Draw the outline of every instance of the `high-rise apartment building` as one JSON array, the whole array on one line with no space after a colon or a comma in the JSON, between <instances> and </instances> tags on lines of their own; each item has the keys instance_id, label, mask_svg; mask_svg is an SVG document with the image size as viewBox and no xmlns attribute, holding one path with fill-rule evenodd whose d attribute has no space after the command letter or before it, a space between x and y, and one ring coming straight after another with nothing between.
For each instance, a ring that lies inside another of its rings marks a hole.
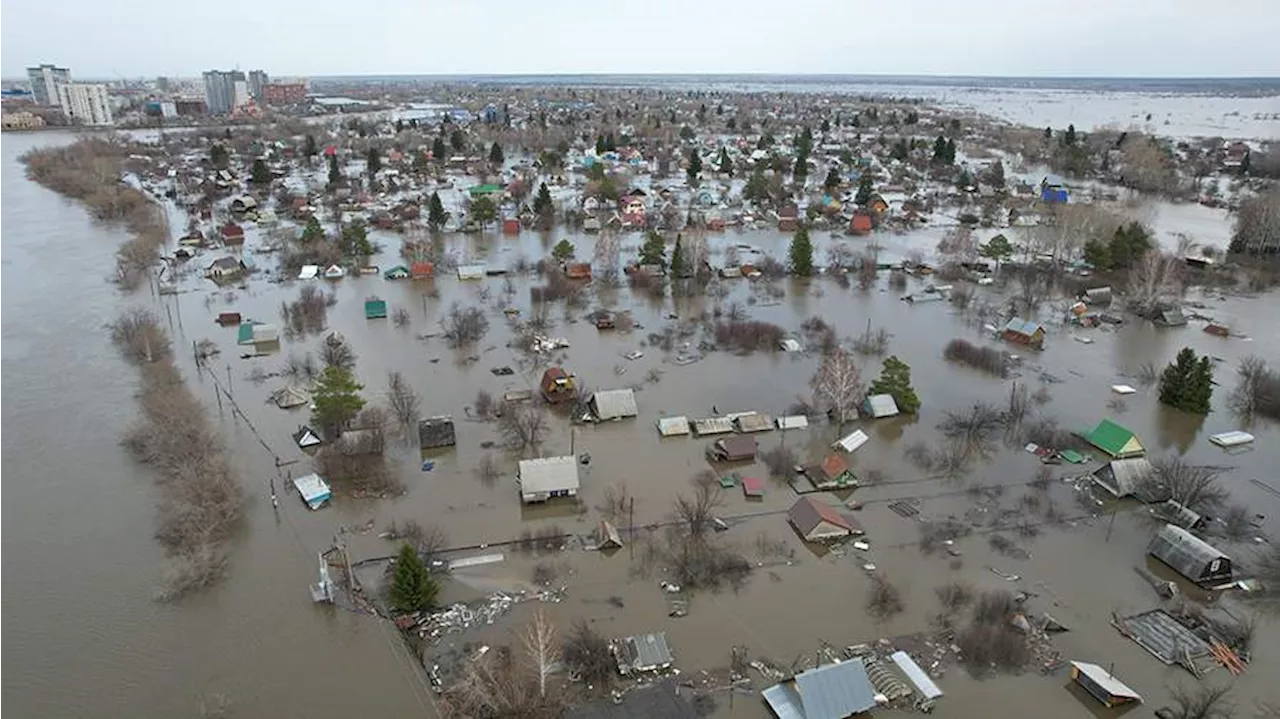
<instances>
[{"instance_id":1,"label":"high-rise apartment building","mask_svg":"<svg viewBox=\"0 0 1280 719\"><path fill-rule=\"evenodd\" d=\"M59 105L57 86L71 82L69 68L60 68L50 64L44 64L26 69L36 103L40 105Z\"/></svg>"},{"instance_id":2,"label":"high-rise apartment building","mask_svg":"<svg viewBox=\"0 0 1280 719\"><path fill-rule=\"evenodd\" d=\"M240 70L228 71L222 71L212 70L203 73L207 111L209 115L229 115L235 107L236 99L236 82L242 83L246 82L245 74Z\"/></svg>"},{"instance_id":3,"label":"high-rise apartment building","mask_svg":"<svg viewBox=\"0 0 1280 719\"><path fill-rule=\"evenodd\" d=\"M264 86L270 82L267 73L261 70L254 70L249 73L248 78L249 92L254 102L260 105L264 104Z\"/></svg>"},{"instance_id":4,"label":"high-rise apartment building","mask_svg":"<svg viewBox=\"0 0 1280 719\"><path fill-rule=\"evenodd\" d=\"M66 83L57 85L58 103L72 123L83 125L104 126L113 124L113 118L105 85L85 83Z\"/></svg>"}]
</instances>

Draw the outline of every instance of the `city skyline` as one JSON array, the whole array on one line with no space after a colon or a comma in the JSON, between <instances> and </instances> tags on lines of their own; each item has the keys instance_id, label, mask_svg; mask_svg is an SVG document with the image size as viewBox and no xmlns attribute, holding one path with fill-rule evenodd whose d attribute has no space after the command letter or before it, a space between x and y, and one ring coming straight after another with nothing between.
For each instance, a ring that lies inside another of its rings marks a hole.
<instances>
[{"instance_id":1,"label":"city skyline","mask_svg":"<svg viewBox=\"0 0 1280 719\"><path fill-rule=\"evenodd\" d=\"M1202 4L1187 0L1112 2L1081 0L1052 18L1005 0L980 0L960 6L929 0L906 0L892 6L833 0L802 0L743 11L741 5L716 0L695 4L656 0L643 6L618 6L602 17L597 8L577 0L561 0L537 12L506 0L482 6L387 7L365 31L351 27L346 8L335 2L254 4L238 0L214 7L163 4L130 0L118 5L83 4L76 12L24 0L6 6L0 76L18 79L21 69L47 62L74 69L78 77L103 80L163 76L196 77L209 68L262 68L273 76L555 74L828 74L1007 77L1272 77L1280 75L1280 57L1270 49L1280 32L1280 6L1260 0L1244 0L1232 6L1233 15L1248 22L1205 22ZM212 27L230 17L256 17L254 24L237 28L231 43L195 44L176 27ZM99 35L122 36L144 32L149 39L136 50L84 40ZM34 31L52 23L65 30L54 35ZM339 43L340 51L325 50L326 43ZM842 28L822 38L823 28Z\"/></svg>"}]
</instances>

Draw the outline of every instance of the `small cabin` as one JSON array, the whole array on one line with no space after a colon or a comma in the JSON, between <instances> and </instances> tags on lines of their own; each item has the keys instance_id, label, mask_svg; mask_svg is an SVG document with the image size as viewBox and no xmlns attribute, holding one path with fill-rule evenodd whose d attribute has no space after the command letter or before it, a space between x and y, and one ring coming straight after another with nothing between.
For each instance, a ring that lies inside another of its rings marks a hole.
<instances>
[{"instance_id":1,"label":"small cabin","mask_svg":"<svg viewBox=\"0 0 1280 719\"><path fill-rule=\"evenodd\" d=\"M577 391L576 378L561 367L551 367L545 371L539 385L544 399L549 403L554 404L577 399Z\"/></svg>"},{"instance_id":2,"label":"small cabin","mask_svg":"<svg viewBox=\"0 0 1280 719\"><path fill-rule=\"evenodd\" d=\"M1189 580L1199 585L1210 585L1226 583L1232 581L1232 561L1226 554L1182 528L1171 524L1165 524L1148 546L1148 553L1161 561Z\"/></svg>"}]
</instances>

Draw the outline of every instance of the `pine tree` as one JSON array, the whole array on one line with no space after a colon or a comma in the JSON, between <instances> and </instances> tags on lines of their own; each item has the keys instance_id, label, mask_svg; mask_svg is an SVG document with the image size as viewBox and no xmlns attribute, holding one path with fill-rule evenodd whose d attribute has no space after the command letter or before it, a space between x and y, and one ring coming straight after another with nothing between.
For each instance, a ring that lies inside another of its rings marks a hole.
<instances>
[{"instance_id":1,"label":"pine tree","mask_svg":"<svg viewBox=\"0 0 1280 719\"><path fill-rule=\"evenodd\" d=\"M799 155L801 153L807 156L811 153L813 137L810 129L806 126L803 130L797 143L797 151Z\"/></svg>"},{"instance_id":2,"label":"pine tree","mask_svg":"<svg viewBox=\"0 0 1280 719\"><path fill-rule=\"evenodd\" d=\"M363 386L356 381L348 370L341 367L330 366L325 368L313 393L312 421L331 435L355 418L365 404L365 400L358 395Z\"/></svg>"},{"instance_id":3,"label":"pine tree","mask_svg":"<svg viewBox=\"0 0 1280 719\"><path fill-rule=\"evenodd\" d=\"M506 158L500 145L495 141L491 146L489 152L488 159L490 163L497 166L501 166Z\"/></svg>"},{"instance_id":4,"label":"pine tree","mask_svg":"<svg viewBox=\"0 0 1280 719\"><path fill-rule=\"evenodd\" d=\"M475 198L471 203L469 209L469 215L471 219L479 223L481 229L483 229L491 222L496 221L498 213L497 208L493 200L489 196L486 195Z\"/></svg>"},{"instance_id":5,"label":"pine tree","mask_svg":"<svg viewBox=\"0 0 1280 719\"><path fill-rule=\"evenodd\" d=\"M860 177L858 190L855 197L855 204L861 206L865 206L870 200L874 193L873 182L871 176L868 172L864 172Z\"/></svg>"},{"instance_id":6,"label":"pine tree","mask_svg":"<svg viewBox=\"0 0 1280 719\"><path fill-rule=\"evenodd\" d=\"M811 276L813 272L813 249L807 228L802 226L796 232L790 245L789 252L789 270L796 275L806 277Z\"/></svg>"},{"instance_id":7,"label":"pine tree","mask_svg":"<svg viewBox=\"0 0 1280 719\"><path fill-rule=\"evenodd\" d=\"M949 137L946 141L946 164L954 164L956 155L956 146L954 140Z\"/></svg>"},{"instance_id":8,"label":"pine tree","mask_svg":"<svg viewBox=\"0 0 1280 719\"><path fill-rule=\"evenodd\" d=\"M1198 358L1192 348L1186 347L1179 352L1174 361L1167 366L1161 375L1159 389L1159 401L1163 404L1188 412L1203 415L1209 412L1213 388L1212 381L1212 367L1208 355Z\"/></svg>"},{"instance_id":9,"label":"pine tree","mask_svg":"<svg viewBox=\"0 0 1280 719\"><path fill-rule=\"evenodd\" d=\"M301 241L305 243L310 243L324 238L324 231L318 219L313 215L308 219L301 235Z\"/></svg>"},{"instance_id":10,"label":"pine tree","mask_svg":"<svg viewBox=\"0 0 1280 719\"><path fill-rule=\"evenodd\" d=\"M933 151L932 162L936 164L946 164L946 138L940 134L934 142Z\"/></svg>"},{"instance_id":11,"label":"pine tree","mask_svg":"<svg viewBox=\"0 0 1280 719\"><path fill-rule=\"evenodd\" d=\"M1046 142L1052 139L1052 131L1051 127L1046 127L1043 134L1043 137Z\"/></svg>"},{"instance_id":12,"label":"pine tree","mask_svg":"<svg viewBox=\"0 0 1280 719\"><path fill-rule=\"evenodd\" d=\"M808 152L801 152L797 154L793 170L793 177L797 183L803 183L806 178L809 170Z\"/></svg>"},{"instance_id":13,"label":"pine tree","mask_svg":"<svg viewBox=\"0 0 1280 719\"><path fill-rule=\"evenodd\" d=\"M899 138L895 143L891 151L891 158L901 161L907 160L909 156L909 147L905 139Z\"/></svg>"},{"instance_id":14,"label":"pine tree","mask_svg":"<svg viewBox=\"0 0 1280 719\"><path fill-rule=\"evenodd\" d=\"M697 184L702 167L702 161L697 148L691 148L689 152L689 160L687 173L690 184Z\"/></svg>"},{"instance_id":15,"label":"pine tree","mask_svg":"<svg viewBox=\"0 0 1280 719\"><path fill-rule=\"evenodd\" d=\"M672 276L679 278L687 276L687 258L685 258L682 246L682 239L680 235L677 235L677 239L671 256L670 269Z\"/></svg>"},{"instance_id":16,"label":"pine tree","mask_svg":"<svg viewBox=\"0 0 1280 719\"><path fill-rule=\"evenodd\" d=\"M542 183L535 197L533 204L533 211L541 218L548 219L554 214L554 204L549 190L546 184Z\"/></svg>"},{"instance_id":17,"label":"pine tree","mask_svg":"<svg viewBox=\"0 0 1280 719\"><path fill-rule=\"evenodd\" d=\"M733 174L733 164L727 152L726 148L722 147L720 153L718 164L718 172L732 176Z\"/></svg>"},{"instance_id":18,"label":"pine tree","mask_svg":"<svg viewBox=\"0 0 1280 719\"><path fill-rule=\"evenodd\" d=\"M444 227L448 220L449 214L445 210L437 192L433 192L428 203L428 225L431 230L437 231Z\"/></svg>"},{"instance_id":19,"label":"pine tree","mask_svg":"<svg viewBox=\"0 0 1280 719\"><path fill-rule=\"evenodd\" d=\"M269 185L272 179L271 173L265 162L262 158L256 158L252 164L251 177L252 184L262 186Z\"/></svg>"},{"instance_id":20,"label":"pine tree","mask_svg":"<svg viewBox=\"0 0 1280 719\"><path fill-rule=\"evenodd\" d=\"M378 149L374 147L370 147L367 151L366 155L367 169L367 174L370 178L374 177L381 168L381 157Z\"/></svg>"},{"instance_id":21,"label":"pine tree","mask_svg":"<svg viewBox=\"0 0 1280 719\"><path fill-rule=\"evenodd\" d=\"M1076 145L1077 141L1077 134L1073 124L1070 123L1063 137L1063 144L1068 147L1072 147Z\"/></svg>"},{"instance_id":22,"label":"pine tree","mask_svg":"<svg viewBox=\"0 0 1280 719\"><path fill-rule=\"evenodd\" d=\"M639 262L643 265L656 265L665 269L666 265L665 254L665 244L663 238L658 232L651 230L646 236L645 240L640 249L639 254Z\"/></svg>"},{"instance_id":23,"label":"pine tree","mask_svg":"<svg viewBox=\"0 0 1280 719\"><path fill-rule=\"evenodd\" d=\"M888 394L892 396L900 411L907 414L916 414L920 407L920 401L910 381L910 367L895 356L891 356L885 360L881 375L870 385L869 394Z\"/></svg>"},{"instance_id":24,"label":"pine tree","mask_svg":"<svg viewBox=\"0 0 1280 719\"><path fill-rule=\"evenodd\" d=\"M442 137L437 136L433 141L432 146L432 158L437 162L444 162L447 158L448 152L444 141Z\"/></svg>"},{"instance_id":25,"label":"pine tree","mask_svg":"<svg viewBox=\"0 0 1280 719\"><path fill-rule=\"evenodd\" d=\"M225 169L229 163L229 153L226 147L220 143L216 143L210 148L209 159L214 168Z\"/></svg>"},{"instance_id":26,"label":"pine tree","mask_svg":"<svg viewBox=\"0 0 1280 719\"><path fill-rule=\"evenodd\" d=\"M450 143L455 151L461 151L465 149L467 145L466 135L461 129L454 129L450 136Z\"/></svg>"},{"instance_id":27,"label":"pine tree","mask_svg":"<svg viewBox=\"0 0 1280 719\"><path fill-rule=\"evenodd\" d=\"M829 120L824 118L822 122L820 127L820 131L825 134L830 131L830 124Z\"/></svg>"},{"instance_id":28,"label":"pine tree","mask_svg":"<svg viewBox=\"0 0 1280 719\"><path fill-rule=\"evenodd\" d=\"M412 546L405 544L401 549L396 562L393 580L388 590L388 598L392 608L402 614L408 614L433 608L439 589L438 583L432 578L426 565Z\"/></svg>"},{"instance_id":29,"label":"pine tree","mask_svg":"<svg viewBox=\"0 0 1280 719\"><path fill-rule=\"evenodd\" d=\"M318 154L318 150L316 141L313 135L308 134L305 138L303 154L308 157L312 157Z\"/></svg>"},{"instance_id":30,"label":"pine tree","mask_svg":"<svg viewBox=\"0 0 1280 719\"><path fill-rule=\"evenodd\" d=\"M752 202L758 203L768 201L770 197L768 184L762 167L757 166L748 179L743 191L743 198Z\"/></svg>"},{"instance_id":31,"label":"pine tree","mask_svg":"<svg viewBox=\"0 0 1280 719\"><path fill-rule=\"evenodd\" d=\"M397 134L403 131L405 127L403 120L397 119L395 123L395 131Z\"/></svg>"},{"instance_id":32,"label":"pine tree","mask_svg":"<svg viewBox=\"0 0 1280 719\"><path fill-rule=\"evenodd\" d=\"M574 245L567 239L563 239L555 245L552 251L552 257L558 262L563 263L573 259L576 253Z\"/></svg>"},{"instance_id":33,"label":"pine tree","mask_svg":"<svg viewBox=\"0 0 1280 719\"><path fill-rule=\"evenodd\" d=\"M823 184L825 190L829 193L833 192L840 186L840 177L835 167L829 168L829 170Z\"/></svg>"},{"instance_id":34,"label":"pine tree","mask_svg":"<svg viewBox=\"0 0 1280 719\"><path fill-rule=\"evenodd\" d=\"M617 148L616 140L613 133L611 131L605 135L604 144L604 148L605 152L615 152Z\"/></svg>"}]
</instances>

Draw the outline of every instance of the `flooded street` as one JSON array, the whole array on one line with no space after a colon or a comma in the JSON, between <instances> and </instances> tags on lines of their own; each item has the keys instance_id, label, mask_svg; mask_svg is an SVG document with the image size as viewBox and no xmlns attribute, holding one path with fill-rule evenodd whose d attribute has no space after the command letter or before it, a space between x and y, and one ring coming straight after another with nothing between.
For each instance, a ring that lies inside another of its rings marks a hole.
<instances>
[{"instance_id":1,"label":"flooded street","mask_svg":"<svg viewBox=\"0 0 1280 719\"><path fill-rule=\"evenodd\" d=\"M741 591L696 595L686 618L671 618L657 574L643 575L626 547L610 556L580 550L506 560L445 582L445 600L485 595L474 588L528 583L535 563L555 562L569 591L549 614L565 629L577 618L589 618L608 636L664 630L685 674L729 665L730 647L745 644L753 655L789 662L824 643L838 647L924 630L937 610L934 588L953 580L1032 593L1035 612L1048 612L1073 630L1055 640L1065 658L1113 664L1121 677L1148 698L1149 709L1167 701L1167 685L1187 678L1180 668L1167 668L1107 624L1111 613L1130 614L1159 604L1134 565L1160 572L1144 555L1153 528L1138 505L1077 506L1073 485L1055 480L1049 493L1068 519L1019 540L1030 558L1018 560L994 552L981 532L957 541L961 560L919 548L918 520L889 511L895 501L916 499L920 520L1015 508L1041 464L1021 447L1002 446L958 481L931 477L903 458L907 447L942 444L936 426L948 412L983 401L1002 407L1015 380L1052 398L1031 410L1083 431L1107 416L1129 426L1147 445L1149 457L1183 452L1190 463L1228 466L1226 482L1236 500L1267 517L1266 531L1280 533L1280 498L1249 482L1250 477L1275 482L1280 427L1263 419L1251 451L1226 455L1206 438L1241 426L1225 406L1236 368L1249 355L1280 358L1280 294L1252 298L1205 296L1200 311L1251 337L1215 338L1200 324L1163 330L1131 317L1119 329L1082 329L1062 324L1065 297L1046 303L1043 353L1028 352L1012 381L949 364L942 347L953 337L994 346L977 322L945 302L910 304L880 274L875 288L842 287L833 279L716 281L719 295L654 299L628 287L591 289L587 307L570 311L555 303L549 335L568 340L562 363L592 390L636 387L638 418L575 428L560 416L541 449L543 455L589 453L579 507L561 503L525 509L514 484L517 456L481 444L501 441L494 424L468 420L468 410L480 388L494 394L536 387L545 365L522 364L502 307L529 314L534 276L511 276L514 296L502 300L503 278L387 282L379 274L321 283L334 291L326 328L341 333L355 350L365 398L381 403L388 371L402 371L422 398L422 415L452 415L457 421L457 449L434 453L425 472L416 441L388 444L389 456L408 492L395 500L354 499L336 488L335 502L314 513L286 491L273 512L266 482L311 471L290 437L309 417L306 409L282 411L266 400L285 380L271 377L255 383L249 375L279 371L289 354L317 353L322 335L287 338L266 357L242 358L235 329L214 324L219 311L240 312L246 319L280 323L280 305L296 298L302 283L269 284L260 273L245 288L224 290L195 275L183 279L179 294L122 296L107 279L122 232L95 225L80 207L25 179L18 159L23 150L73 135L9 136L3 147L3 467L8 471L4 511L5 698L19 716L196 716L201 698L221 693L245 716L430 716L430 689L390 622L329 607L311 605L306 584L316 581L317 558L341 527L374 527L348 537L353 560L394 554L396 545L376 537L392 521L415 520L442 529L450 547L516 540L525 530L558 525L567 534L594 531L608 489L625 487L635 497L634 526L667 520L674 500L707 465L707 438L659 438L659 417L752 411L778 416L802 399L820 360L816 351L736 356L722 350L684 367L647 338L676 323L698 324L737 302L754 318L800 335L800 322L820 315L844 340L861 334L869 321L890 333L889 353L909 364L922 407L918 416L847 424L872 439L850 458L858 475L884 477L856 491L871 550L816 556L785 522L795 494L785 485L770 483L762 500L726 492L720 514L732 523L724 537L761 564ZM216 418L251 499L243 529L234 539L229 578L205 592L170 605L152 601L161 555L151 536L153 502L145 468L138 467L118 445L136 413L136 373L120 359L103 326L122 306L151 307L167 324L189 385ZM1081 717L1095 708L1066 690L1062 672L974 681L954 666L938 682L947 693L935 712L942 717ZM1145 363L1162 367L1187 345L1217 359L1213 413L1194 422L1157 404L1155 388L1141 386L1120 408L1109 387L1133 378ZM594 237L557 232L447 237L458 255L496 268L537 261L566 236L590 259ZM1237 705L1279 701L1280 627L1274 618L1262 620L1250 673L1236 680ZM477 347L456 351L437 335L451 303L483 306L491 326ZM762 452L785 442L806 465L820 459L841 434L826 424L756 435ZM875 562L902 589L907 610L882 624L864 612L868 561ZM755 230L709 236L714 265L729 245L745 245L784 260L791 235ZM1156 212L1157 234L1194 223L1198 241L1221 245L1230 229L1193 210ZM185 349L206 338L219 346L211 366L248 419L232 416ZM941 231L877 235L885 262L934 249ZM758 694L722 695L716 716L768 717ZM630 310L633 332L600 332L584 315L598 308ZM529 607L454 642L504 642ZM376 294L412 323L398 328L390 320L365 320L363 300ZM398 264L399 235L373 233L385 248L375 265ZM502 476L490 486L475 476L481 456L492 452ZM815 233L816 260L826 245L848 243L858 253L868 240ZM1009 488L978 512L970 486ZM794 558L766 558L754 548L782 541ZM623 235L623 260L631 260L640 234ZM881 357L863 359L863 378L879 374ZM744 476L768 476L763 464L735 466ZM1053 466L1055 479L1093 470ZM906 292L921 291L925 281L910 278ZM274 258L255 256L258 267L273 268Z\"/></svg>"}]
</instances>

